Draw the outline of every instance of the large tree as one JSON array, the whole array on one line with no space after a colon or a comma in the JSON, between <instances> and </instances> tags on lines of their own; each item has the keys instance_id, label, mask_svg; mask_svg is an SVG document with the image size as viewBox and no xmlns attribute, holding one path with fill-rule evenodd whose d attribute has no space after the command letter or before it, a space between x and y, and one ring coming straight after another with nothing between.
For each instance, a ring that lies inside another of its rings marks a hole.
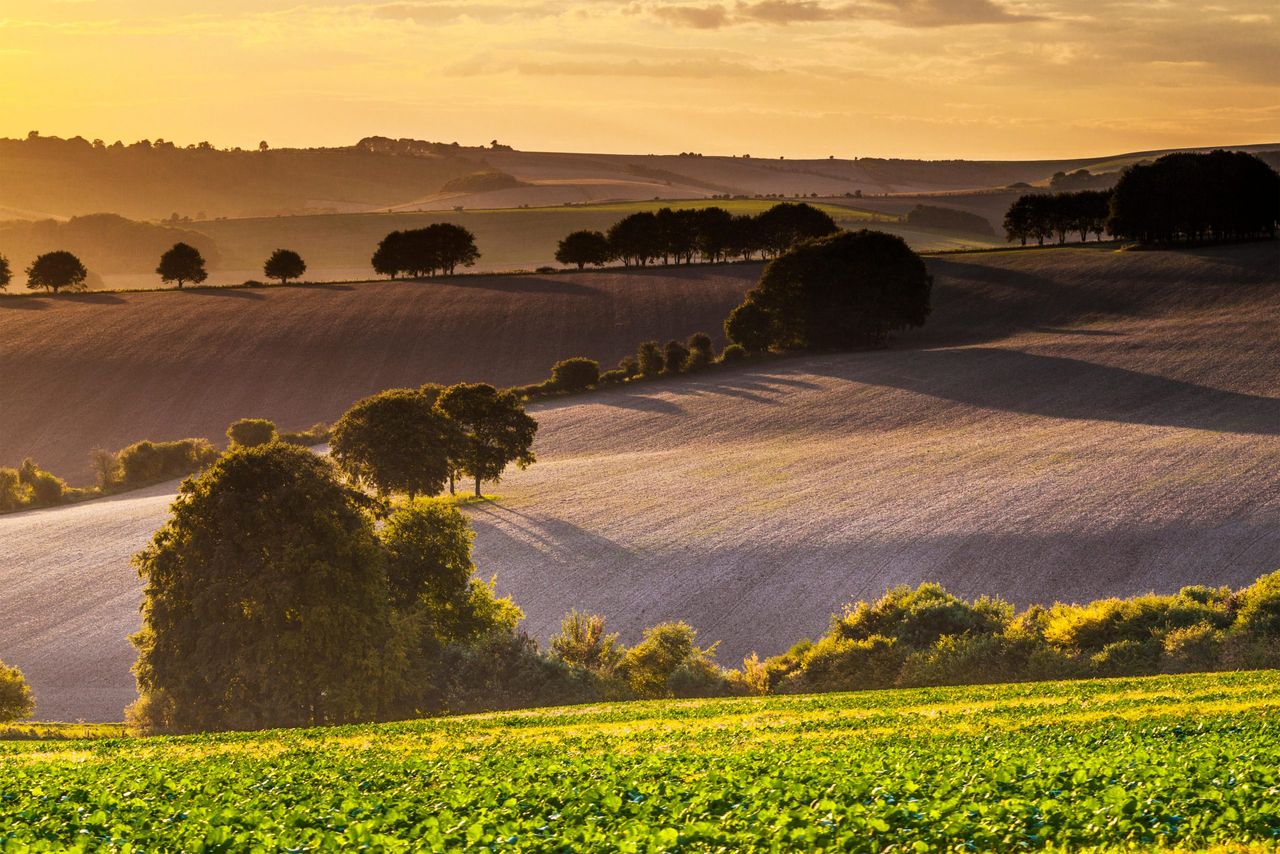
<instances>
[{"instance_id":1,"label":"large tree","mask_svg":"<svg viewBox=\"0 0 1280 854\"><path fill-rule=\"evenodd\" d=\"M206 280L208 275L205 266L205 260L198 249L186 243L180 242L175 244L162 255L156 271L165 283L175 282L180 290L187 281L198 284Z\"/></svg>"},{"instance_id":2,"label":"large tree","mask_svg":"<svg viewBox=\"0 0 1280 854\"><path fill-rule=\"evenodd\" d=\"M801 241L825 236L839 231L838 226L828 214L805 203L780 203L761 213L757 218L760 243L766 251L774 255L779 255Z\"/></svg>"},{"instance_id":3,"label":"large tree","mask_svg":"<svg viewBox=\"0 0 1280 854\"><path fill-rule=\"evenodd\" d=\"M437 408L451 419L464 438L462 444L461 468L475 479L475 496L480 497L482 481L499 481L504 470L511 463L523 469L536 460L532 447L538 423L527 414L516 395L506 392L500 392L489 384L457 384L442 391L436 403Z\"/></svg>"},{"instance_id":4,"label":"large tree","mask_svg":"<svg viewBox=\"0 0 1280 854\"><path fill-rule=\"evenodd\" d=\"M67 251L59 250L39 255L26 270L28 288L33 290L43 288L57 293L60 289L83 290L88 273L85 267L75 255Z\"/></svg>"},{"instance_id":5,"label":"large tree","mask_svg":"<svg viewBox=\"0 0 1280 854\"><path fill-rule=\"evenodd\" d=\"M607 237L612 255L623 260L626 266L644 266L663 254L663 236L657 216L652 212L645 211L632 214L617 222L608 230Z\"/></svg>"},{"instance_id":6,"label":"large tree","mask_svg":"<svg viewBox=\"0 0 1280 854\"><path fill-rule=\"evenodd\" d=\"M282 285L287 283L288 279L296 279L302 276L307 268L305 262L297 252L285 249L276 249L264 264L264 274L267 278L279 279Z\"/></svg>"},{"instance_id":7,"label":"large tree","mask_svg":"<svg viewBox=\"0 0 1280 854\"><path fill-rule=\"evenodd\" d=\"M749 293L746 302L754 304L767 315L770 345L780 348L841 349L884 346L890 331L923 324L930 310L932 279L920 257L899 236L873 231L845 232L799 244L767 266L758 285ZM742 323L741 311L736 311L728 332L734 334L735 323Z\"/></svg>"},{"instance_id":8,"label":"large tree","mask_svg":"<svg viewBox=\"0 0 1280 854\"><path fill-rule=\"evenodd\" d=\"M381 494L401 492L410 496L439 494L450 476L452 455L457 447L456 428L448 418L434 407L435 394L416 389L394 389L360 400L349 409L334 426L330 441L331 454L340 468L355 481L371 486Z\"/></svg>"},{"instance_id":9,"label":"large tree","mask_svg":"<svg viewBox=\"0 0 1280 854\"><path fill-rule=\"evenodd\" d=\"M610 258L610 249L608 240L602 232L589 230L582 230L573 232L560 241L554 259L561 264L574 264L581 270L588 264L602 267Z\"/></svg>"},{"instance_id":10,"label":"large tree","mask_svg":"<svg viewBox=\"0 0 1280 854\"><path fill-rule=\"evenodd\" d=\"M425 228L391 232L380 243L372 258L372 264L376 272L395 278L403 273L416 278L435 275L439 272L452 275L458 266L471 267L480 256L473 234L463 227L448 223L436 223Z\"/></svg>"},{"instance_id":11,"label":"large tree","mask_svg":"<svg viewBox=\"0 0 1280 854\"><path fill-rule=\"evenodd\" d=\"M337 723L377 717L394 674L386 651L391 631L385 558L370 517L362 509L363 497L340 482L328 461L302 449L278 443L229 452L200 477L183 483L169 521L134 561L146 583L142 630L132 638L140 654L135 669L141 698L130 714L147 728L171 730L240 729Z\"/></svg>"}]
</instances>

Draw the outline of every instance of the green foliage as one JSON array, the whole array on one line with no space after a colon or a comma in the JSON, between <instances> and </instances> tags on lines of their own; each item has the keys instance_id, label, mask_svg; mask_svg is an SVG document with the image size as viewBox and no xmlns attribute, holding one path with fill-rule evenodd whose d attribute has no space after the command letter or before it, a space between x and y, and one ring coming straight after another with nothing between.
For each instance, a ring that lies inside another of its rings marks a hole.
<instances>
[{"instance_id":1,"label":"green foliage","mask_svg":"<svg viewBox=\"0 0 1280 854\"><path fill-rule=\"evenodd\" d=\"M602 232L590 230L580 230L570 234L560 241L555 254L555 260L563 264L574 264L581 270L588 264L602 266L611 259L611 250L609 241Z\"/></svg>"},{"instance_id":2,"label":"green foliage","mask_svg":"<svg viewBox=\"0 0 1280 854\"><path fill-rule=\"evenodd\" d=\"M556 363L552 369L550 382L556 389L566 391L580 391L598 383L600 378L599 362L583 357L574 357Z\"/></svg>"},{"instance_id":3,"label":"green foliage","mask_svg":"<svg viewBox=\"0 0 1280 854\"><path fill-rule=\"evenodd\" d=\"M64 289L76 291L84 289L88 273L84 266L75 255L67 251L59 250L39 255L27 269L28 288L33 290L41 288L55 292Z\"/></svg>"},{"instance_id":4,"label":"green foliage","mask_svg":"<svg viewBox=\"0 0 1280 854\"><path fill-rule=\"evenodd\" d=\"M480 257L473 234L465 228L451 223L434 223L424 228L391 232L381 241L371 260L375 272L395 278L403 273L414 277L433 276L440 272L451 276L458 266L469 267Z\"/></svg>"},{"instance_id":5,"label":"green foliage","mask_svg":"<svg viewBox=\"0 0 1280 854\"><path fill-rule=\"evenodd\" d=\"M218 451L205 439L184 439L170 442L153 442L145 440L121 449L116 455L116 459L119 482L112 486L130 488L143 486L186 475L200 470L211 464L218 457ZM105 462L99 472L105 470Z\"/></svg>"},{"instance_id":6,"label":"green foliage","mask_svg":"<svg viewBox=\"0 0 1280 854\"><path fill-rule=\"evenodd\" d=\"M275 423L267 419L251 418L242 418L231 424L226 432L231 447L255 447L269 443L276 440L277 436Z\"/></svg>"},{"instance_id":7,"label":"green foliage","mask_svg":"<svg viewBox=\"0 0 1280 854\"><path fill-rule=\"evenodd\" d=\"M598 383L600 385L616 385L624 382L631 376L623 369L614 369L601 372Z\"/></svg>"},{"instance_id":8,"label":"green foliage","mask_svg":"<svg viewBox=\"0 0 1280 854\"><path fill-rule=\"evenodd\" d=\"M300 278L306 271L306 263L298 253L288 249L276 249L264 264L263 271L265 276L270 279L279 279L282 284L286 284L288 280Z\"/></svg>"},{"instance_id":9,"label":"green foliage","mask_svg":"<svg viewBox=\"0 0 1280 854\"><path fill-rule=\"evenodd\" d=\"M635 696L641 698L712 696L726 690L725 680L713 661L715 645L704 649L696 645L696 631L684 622L671 622L657 625L645 630L642 641L625 652L620 669Z\"/></svg>"},{"instance_id":10,"label":"green foliage","mask_svg":"<svg viewBox=\"0 0 1280 854\"><path fill-rule=\"evenodd\" d=\"M691 335L688 341L688 355L685 365L685 371L695 371L702 370L710 366L714 359L713 343L709 335L700 332Z\"/></svg>"},{"instance_id":11,"label":"green foliage","mask_svg":"<svg viewBox=\"0 0 1280 854\"><path fill-rule=\"evenodd\" d=\"M647 341L640 344L635 359L638 374L647 378L655 377L662 373L665 363L663 352L656 341Z\"/></svg>"},{"instance_id":12,"label":"green foliage","mask_svg":"<svg viewBox=\"0 0 1280 854\"><path fill-rule=\"evenodd\" d=\"M1271 850L1280 819L1275 793L1280 765L1280 679L1274 672L986 687L607 705L330 729L221 734L174 739L113 738L96 742L11 743L0 754L0 835L14 851L124 848L153 851L445 851L486 849L516 851L744 851ZM521 658L494 652L489 660Z\"/></svg>"},{"instance_id":13,"label":"green foliage","mask_svg":"<svg viewBox=\"0 0 1280 854\"><path fill-rule=\"evenodd\" d=\"M331 455L341 470L358 483L367 484L383 495L397 492L415 495L439 495L450 476L450 458L456 442L455 425L434 407L434 395L415 389L393 389L359 400L334 425L330 439Z\"/></svg>"},{"instance_id":14,"label":"green foliage","mask_svg":"<svg viewBox=\"0 0 1280 854\"><path fill-rule=\"evenodd\" d=\"M339 482L330 463L302 449L277 443L226 453L201 477L183 482L170 520L134 561L146 583L142 630L132 638L140 657L135 667L140 697L130 714L139 725L158 730L242 729L350 721L378 715L390 679L384 654L390 636L389 597L383 556L370 518L363 512L361 497Z\"/></svg>"},{"instance_id":15,"label":"green foliage","mask_svg":"<svg viewBox=\"0 0 1280 854\"><path fill-rule=\"evenodd\" d=\"M187 281L198 284L208 279L205 267L205 260L197 248L186 243L180 242L175 244L162 255L156 273L161 276L163 283L175 282L180 290Z\"/></svg>"},{"instance_id":16,"label":"green foliage","mask_svg":"<svg viewBox=\"0 0 1280 854\"><path fill-rule=\"evenodd\" d=\"M830 634L814 644L805 653L798 668L784 680L782 687L784 691L818 692L862 690L892 686L896 681L907 651L892 638L876 634L854 639L838 634Z\"/></svg>"},{"instance_id":17,"label":"green foliage","mask_svg":"<svg viewBox=\"0 0 1280 854\"><path fill-rule=\"evenodd\" d=\"M500 392L489 384L457 384L441 391L435 405L437 410L447 416L461 436L455 457L461 470L475 479L475 495L480 497L482 481L497 482L508 465L513 464L522 469L536 461L532 446L537 430L537 422L527 414L516 396L508 392Z\"/></svg>"},{"instance_id":18,"label":"green foliage","mask_svg":"<svg viewBox=\"0 0 1280 854\"><path fill-rule=\"evenodd\" d=\"M17 469L5 467L0 467L0 512L11 512L30 505L32 490L23 482Z\"/></svg>"},{"instance_id":19,"label":"green foliage","mask_svg":"<svg viewBox=\"0 0 1280 854\"><path fill-rule=\"evenodd\" d=\"M328 424L318 423L305 430L285 432L279 435L279 441L289 444L304 447L312 447L324 444L329 441L332 429Z\"/></svg>"},{"instance_id":20,"label":"green foliage","mask_svg":"<svg viewBox=\"0 0 1280 854\"><path fill-rule=\"evenodd\" d=\"M749 354L745 347L739 344L734 343L726 346L722 351L718 360L722 364L730 364L742 361L748 358Z\"/></svg>"},{"instance_id":21,"label":"green foliage","mask_svg":"<svg viewBox=\"0 0 1280 854\"><path fill-rule=\"evenodd\" d=\"M32 714L35 708L34 696L22 673L17 667L8 666L0 660L0 723L8 723L26 718Z\"/></svg>"},{"instance_id":22,"label":"green foliage","mask_svg":"<svg viewBox=\"0 0 1280 854\"><path fill-rule=\"evenodd\" d=\"M733 344L746 352L757 353L767 350L773 339L769 315L755 300L749 298L732 310L725 322L725 335Z\"/></svg>"},{"instance_id":23,"label":"green foliage","mask_svg":"<svg viewBox=\"0 0 1280 854\"><path fill-rule=\"evenodd\" d=\"M672 340L666 345L663 355L664 372L668 374L676 374L683 371L689 358L689 350L678 341Z\"/></svg>"},{"instance_id":24,"label":"green foliage","mask_svg":"<svg viewBox=\"0 0 1280 854\"><path fill-rule=\"evenodd\" d=\"M766 267L759 284L747 296L746 305L755 304L768 318L769 344L783 349L805 348L842 349L884 346L891 331L923 325L929 313L932 279L920 257L899 236L861 229L798 244ZM730 316L726 329L731 339L751 349L761 325L756 317L741 318L740 311L755 311L741 307Z\"/></svg>"},{"instance_id":25,"label":"green foliage","mask_svg":"<svg viewBox=\"0 0 1280 854\"><path fill-rule=\"evenodd\" d=\"M1013 615L1012 608L1003 601L983 598L972 604L953 596L936 583L925 583L914 589L904 586L893 588L873 604L859 603L850 609L834 624L833 633L852 640L860 640L879 635L889 637L912 649L928 648L944 636L992 634L1002 632Z\"/></svg>"},{"instance_id":26,"label":"green foliage","mask_svg":"<svg viewBox=\"0 0 1280 854\"><path fill-rule=\"evenodd\" d=\"M67 485L62 479L51 473L41 469L28 457L18 470L18 481L29 490L28 505L34 507L48 507L61 504L67 491Z\"/></svg>"},{"instance_id":27,"label":"green foliage","mask_svg":"<svg viewBox=\"0 0 1280 854\"><path fill-rule=\"evenodd\" d=\"M1239 610L1236 619L1236 631L1255 638L1280 638L1280 570L1262 577L1250 587L1243 591L1240 597Z\"/></svg>"},{"instance_id":28,"label":"green foliage","mask_svg":"<svg viewBox=\"0 0 1280 854\"><path fill-rule=\"evenodd\" d=\"M472 637L478 632L469 622L470 581L475 569L471 559L471 545L474 535L464 516L455 508L437 501L418 498L398 507L389 515L378 534L387 558L388 582L393 605L403 608L417 602L429 603L433 631L452 637Z\"/></svg>"},{"instance_id":29,"label":"green foliage","mask_svg":"<svg viewBox=\"0 0 1280 854\"><path fill-rule=\"evenodd\" d=\"M586 670L601 676L612 676L618 669L626 652L618 642L618 633L606 633L605 620L602 616L580 612L574 609L563 619L559 633L551 639L551 655L570 667Z\"/></svg>"}]
</instances>

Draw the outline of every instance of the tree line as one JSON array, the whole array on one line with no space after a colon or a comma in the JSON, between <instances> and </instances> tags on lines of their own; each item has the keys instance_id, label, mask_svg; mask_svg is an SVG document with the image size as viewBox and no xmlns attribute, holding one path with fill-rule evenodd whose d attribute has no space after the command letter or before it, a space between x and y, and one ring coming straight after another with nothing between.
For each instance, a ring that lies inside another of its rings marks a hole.
<instances>
[{"instance_id":1,"label":"tree line","mask_svg":"<svg viewBox=\"0 0 1280 854\"><path fill-rule=\"evenodd\" d=\"M757 256L776 257L800 241L833 233L840 229L827 213L805 203L781 203L755 215L735 215L719 207L692 209L663 208L655 212L644 211L628 215L603 232L587 230L573 232L560 241L555 257L558 262L583 268L588 265L600 266L619 260L626 266L646 266L660 260L664 264L690 264L697 260L712 263L734 259L749 260Z\"/></svg>"},{"instance_id":2,"label":"tree line","mask_svg":"<svg viewBox=\"0 0 1280 854\"><path fill-rule=\"evenodd\" d=\"M1060 245L1076 232L1083 243L1091 233L1100 241L1103 234L1146 243L1215 242L1275 236L1280 217L1280 176L1264 161L1249 153L1218 150L1206 153L1173 153L1151 162L1136 164L1125 169L1113 189L1023 195L1012 203L1003 222L1009 240L1044 242L1055 237Z\"/></svg>"}]
</instances>

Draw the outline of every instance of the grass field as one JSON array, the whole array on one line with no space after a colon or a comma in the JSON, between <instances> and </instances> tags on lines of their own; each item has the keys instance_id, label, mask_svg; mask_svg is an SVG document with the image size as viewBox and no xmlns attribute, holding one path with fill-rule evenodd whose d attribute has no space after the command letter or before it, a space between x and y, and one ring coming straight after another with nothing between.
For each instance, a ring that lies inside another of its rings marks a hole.
<instances>
[{"instance_id":1,"label":"grass field","mask_svg":"<svg viewBox=\"0 0 1280 854\"><path fill-rule=\"evenodd\" d=\"M901 851L969 850L1272 847L1280 837L1280 674L1254 673L814 696L605 705L373 726L156 739L0 744L0 847L9 852L59 849L176 851L445 850L791 851L796 850Z\"/></svg>"},{"instance_id":2,"label":"grass field","mask_svg":"<svg viewBox=\"0 0 1280 854\"><path fill-rule=\"evenodd\" d=\"M545 640L574 606L604 614L629 644L662 619L687 619L731 666L752 650L766 656L823 631L829 616L850 600L878 597L888 586L939 580L961 595L999 594L1021 604L1136 594L1201 583L1243 586L1280 566L1280 454L1275 437L1280 424L1280 287L1276 244L1190 252L1115 252L1110 249L1019 251L929 259L937 287L931 323L888 351L796 357L544 403L537 408L539 463L491 488L501 500L471 507L479 571L526 609L528 631ZM538 292L522 303L502 292L396 285L380 291L266 291L263 303L185 294L130 294L122 304L1 313L3 344L33 368L17 399L37 417L22 429L56 448L88 440L82 421L119 413L119 430L188 432L205 423L215 436L232 417L253 413L306 425L367 388L449 378L445 370L513 382L539 378L552 357L595 342L585 355L613 358L657 318L694 317L694 293L735 300L750 280L665 285L644 275L617 279L606 294ZM0 517L0 653L32 679L41 718L113 720L134 697L128 634L137 628L140 584L127 562L167 516L172 484L77 506ZM466 298L468 325L437 309ZM529 280L535 284L592 282L590 275ZM424 340L420 330L444 319L449 333ZM518 307L546 302L532 323ZM193 327L206 330L185 350Z\"/></svg>"}]
</instances>

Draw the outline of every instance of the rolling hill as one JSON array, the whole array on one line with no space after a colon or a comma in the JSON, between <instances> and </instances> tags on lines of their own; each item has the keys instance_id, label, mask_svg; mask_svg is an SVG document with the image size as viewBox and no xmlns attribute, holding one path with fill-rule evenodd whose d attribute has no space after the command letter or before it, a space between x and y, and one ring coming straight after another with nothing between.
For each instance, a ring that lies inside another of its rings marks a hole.
<instances>
[{"instance_id":1,"label":"rolling hill","mask_svg":"<svg viewBox=\"0 0 1280 854\"><path fill-rule=\"evenodd\" d=\"M752 650L769 655L823 629L829 615L850 600L877 596L888 586L936 579L964 595L999 594L1019 604L1169 590L1192 583L1243 585L1280 565L1280 444L1280 368L1280 246L1272 243L1179 252L1123 252L1091 247L934 257L927 261L937 281L932 322L887 351L792 357L539 405L539 463L496 487L501 500L472 507L478 566L525 609L529 631L545 639L572 606L604 613L627 642L661 619L686 618L729 664ZM132 698L127 634L137 628L140 587L126 563L167 515L164 487L73 507L0 517L0 585L12 593L0 602L0 656L24 668L40 696L42 717L111 719ZM173 350L176 333L136 339L137 352L172 353L170 403L147 414L158 422L203 408L211 389L224 400L245 401L264 381L303 422L323 416L304 402L337 399L329 387L420 382L426 356L402 359L361 309L350 316L357 350L310 372L253 373L250 364L301 365L340 336L278 332L279 320L236 330L229 319L263 308L240 306L240 313L205 316L230 330L195 347ZM0 340L19 334L32 364L62 364L49 380L72 376L69 351L53 360L38 354L90 317L54 306L22 316L49 323L34 333L15 323ZM105 407L142 413L157 390L129 381L142 356L100 367L89 382ZM239 303L234 297L156 294L139 303L151 319L164 299L186 312L201 302ZM745 285L749 267L719 269L723 300ZM282 290L262 293L308 306L316 293ZM639 292L691 287L638 279L629 284ZM478 375L505 362L457 361ZM41 385L26 388L23 406L40 406ZM443 348L465 339L452 333L433 339ZM583 303L565 299L556 311L579 311ZM506 335L518 337L517 322L504 320Z\"/></svg>"}]
</instances>

